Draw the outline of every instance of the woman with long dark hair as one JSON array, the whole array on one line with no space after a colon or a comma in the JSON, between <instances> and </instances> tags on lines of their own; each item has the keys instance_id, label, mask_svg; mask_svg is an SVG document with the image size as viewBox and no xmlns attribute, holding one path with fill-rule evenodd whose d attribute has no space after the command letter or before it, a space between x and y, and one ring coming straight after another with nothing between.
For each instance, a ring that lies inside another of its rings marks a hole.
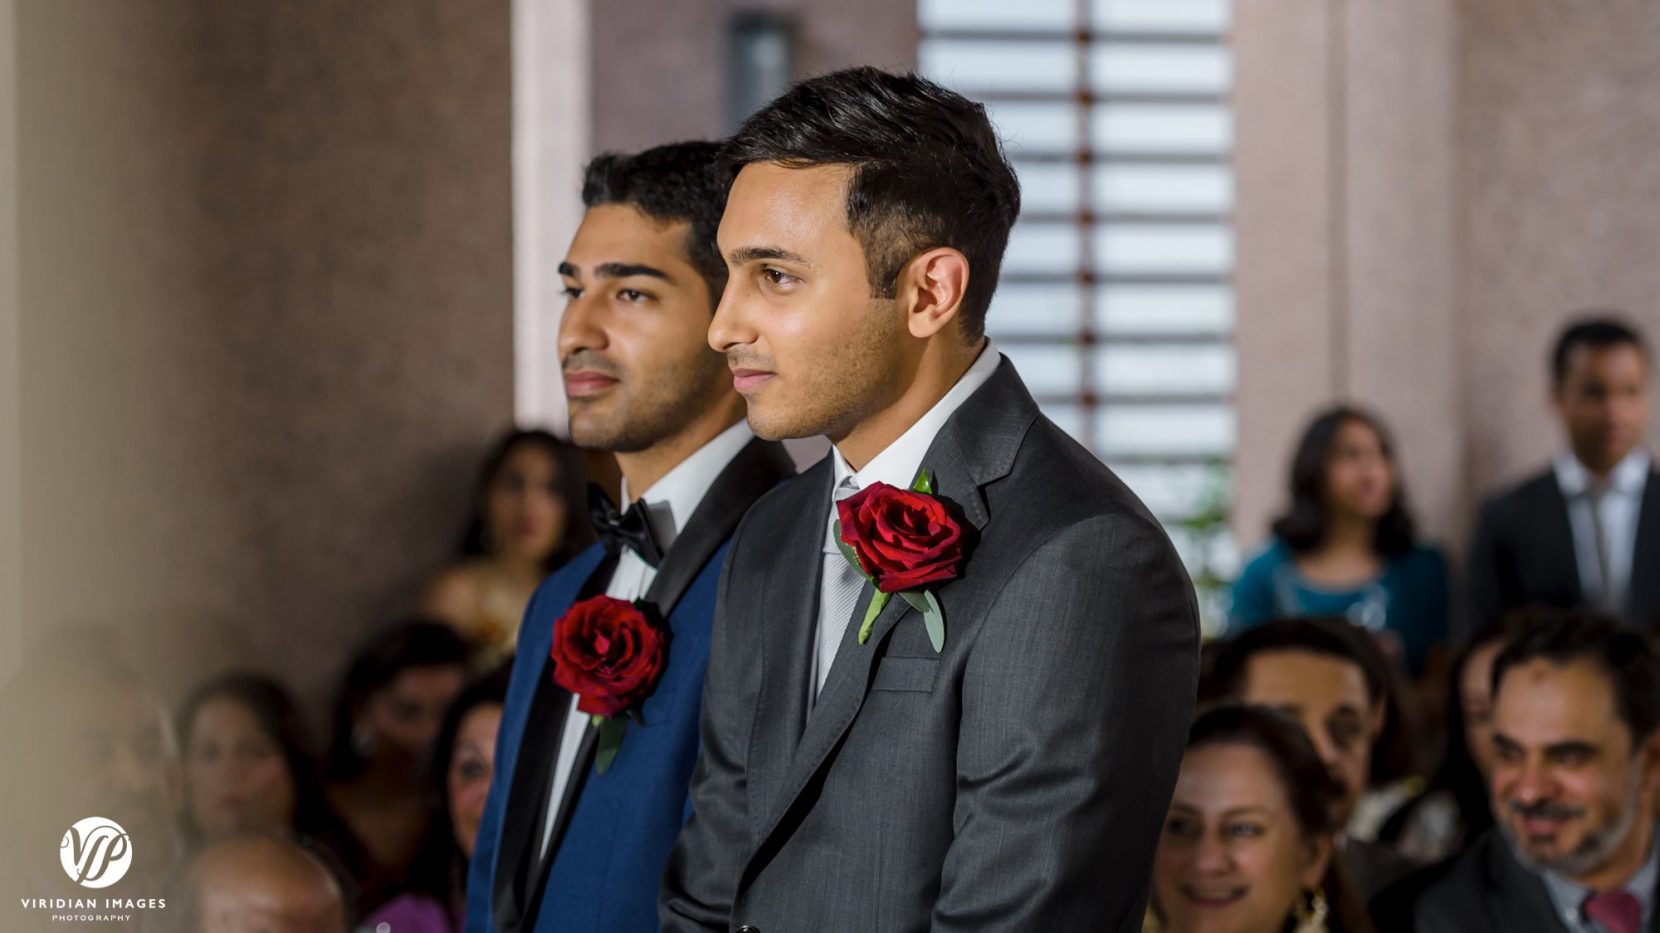
<instances>
[{"instance_id":1,"label":"woman with long dark hair","mask_svg":"<svg viewBox=\"0 0 1660 933\"><path fill-rule=\"evenodd\" d=\"M322 790L318 762L305 733L302 718L288 691L267 676L236 671L217 678L196 689L184 703L176 720L184 764L184 805L182 819L186 843L194 849L242 834L256 833L292 839L316 851L349 889L353 878L367 867L367 856L344 823L326 803Z\"/></svg>"},{"instance_id":2,"label":"woman with long dark hair","mask_svg":"<svg viewBox=\"0 0 1660 933\"><path fill-rule=\"evenodd\" d=\"M1154 858L1150 927L1176 933L1226 929L1243 933L1370 933L1372 926L1344 871L1338 845L1341 832L1333 814L1342 791L1299 724L1285 716L1263 707L1227 704L1201 712L1192 725L1172 801Z\"/></svg>"},{"instance_id":3,"label":"woman with long dark hair","mask_svg":"<svg viewBox=\"0 0 1660 933\"><path fill-rule=\"evenodd\" d=\"M428 587L423 602L424 613L452 624L480 649L479 663L490 667L515 649L519 621L537 584L592 540L585 509L585 472L577 449L542 430L513 430L498 439L482 465L473 492L470 514L462 535L458 562L439 573Z\"/></svg>"},{"instance_id":4,"label":"woman with long dark hair","mask_svg":"<svg viewBox=\"0 0 1660 933\"><path fill-rule=\"evenodd\" d=\"M362 926L373 931L382 923L401 933L454 933L462 928L466 876L493 771L495 743L511 669L504 665L468 686L450 707L438 738L427 782L435 814L429 834L409 870L405 889L373 913Z\"/></svg>"},{"instance_id":5,"label":"woman with long dark hair","mask_svg":"<svg viewBox=\"0 0 1660 933\"><path fill-rule=\"evenodd\" d=\"M1422 673L1428 656L1448 635L1449 587L1446 560L1439 550L1418 542L1390 437L1378 418L1351 406L1338 406L1317 416L1302 435L1292 466L1289 509L1273 523L1273 539L1247 566L1233 587L1230 627L1241 628L1281 616L1342 615L1369 631L1415 675Z\"/></svg>"}]
</instances>

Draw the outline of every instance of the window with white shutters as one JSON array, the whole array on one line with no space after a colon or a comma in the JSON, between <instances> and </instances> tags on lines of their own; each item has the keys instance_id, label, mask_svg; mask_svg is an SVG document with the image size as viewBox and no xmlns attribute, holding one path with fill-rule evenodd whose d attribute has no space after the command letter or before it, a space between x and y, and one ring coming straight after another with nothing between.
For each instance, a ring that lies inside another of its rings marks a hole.
<instances>
[{"instance_id":1,"label":"window with white shutters","mask_svg":"<svg viewBox=\"0 0 1660 933\"><path fill-rule=\"evenodd\" d=\"M1235 382L1231 142L1229 0L920 0L920 72L986 105L1021 180L1023 200L987 329L1017 367L1049 417L1104 459L1166 524L1203 591L1232 570L1238 559L1225 523L1235 429ZM1207 625L1218 624L1213 603Z\"/></svg>"}]
</instances>

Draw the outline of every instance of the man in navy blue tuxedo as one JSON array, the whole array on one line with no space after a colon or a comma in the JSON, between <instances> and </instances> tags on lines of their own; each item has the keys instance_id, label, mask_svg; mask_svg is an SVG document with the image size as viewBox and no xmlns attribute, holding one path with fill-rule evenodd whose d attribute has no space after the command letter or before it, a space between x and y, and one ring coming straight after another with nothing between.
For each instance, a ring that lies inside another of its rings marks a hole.
<instances>
[{"instance_id":1,"label":"man in navy blue tuxedo","mask_svg":"<svg viewBox=\"0 0 1660 933\"><path fill-rule=\"evenodd\" d=\"M623 477L623 512L595 489L592 510L602 540L543 582L527 608L499 735L494 778L469 869L466 928L470 933L534 931L655 931L655 898L664 865L687 813L716 588L731 534L749 505L794 471L782 446L753 437L723 357L707 346L706 335L727 271L713 244L729 180L717 170L715 143L682 143L627 156L602 155L588 166L584 186L585 217L560 267L568 299L558 339L574 442L584 447L614 451ZM549 657L555 624L575 602L600 594L649 604L668 629L667 664L607 767L596 767L597 730L572 694L555 683Z\"/></svg>"}]
</instances>

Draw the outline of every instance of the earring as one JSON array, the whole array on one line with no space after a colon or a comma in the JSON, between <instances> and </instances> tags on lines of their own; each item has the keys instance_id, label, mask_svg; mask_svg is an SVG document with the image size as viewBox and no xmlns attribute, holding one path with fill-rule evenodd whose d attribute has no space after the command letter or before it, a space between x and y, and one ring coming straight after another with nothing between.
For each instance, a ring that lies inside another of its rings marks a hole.
<instances>
[{"instance_id":1,"label":"earring","mask_svg":"<svg viewBox=\"0 0 1660 933\"><path fill-rule=\"evenodd\" d=\"M372 728L367 723L358 723L353 727L350 738L350 743L353 750L359 758L367 759L373 755L378 746L378 740Z\"/></svg>"},{"instance_id":2,"label":"earring","mask_svg":"<svg viewBox=\"0 0 1660 933\"><path fill-rule=\"evenodd\" d=\"M1326 921L1329 914L1329 906L1323 891L1317 888L1298 901L1293 910L1293 916L1296 921L1294 933L1327 933Z\"/></svg>"}]
</instances>

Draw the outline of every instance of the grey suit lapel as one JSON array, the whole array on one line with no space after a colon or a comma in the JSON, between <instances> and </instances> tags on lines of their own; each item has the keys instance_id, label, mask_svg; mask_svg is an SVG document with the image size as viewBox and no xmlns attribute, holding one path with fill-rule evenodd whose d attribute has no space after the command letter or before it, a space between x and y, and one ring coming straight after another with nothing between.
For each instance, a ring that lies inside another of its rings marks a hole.
<instances>
[{"instance_id":1,"label":"grey suit lapel","mask_svg":"<svg viewBox=\"0 0 1660 933\"><path fill-rule=\"evenodd\" d=\"M994 375L953 414L931 445L922 465L934 475L939 496L955 505L978 533L991 521L982 488L1008 474L1027 430L1038 416L1035 404L1005 357ZM867 587L838 649L835 661L779 785L771 772L760 776L768 780L751 782L768 788L767 797L751 813L754 846L758 849L781 822L788 809L827 760L857 716L869 689L872 668L892 628L914 612L902 598L892 598L876 619L868 643L858 644L856 631L874 593ZM821 549L818 545L828 514L830 471L825 463L826 475L814 487L822 502L812 541L815 560ZM786 685L804 703L808 677L804 664L799 672L792 671ZM947 644L951 637L952 610L948 585L939 595L946 614ZM804 662L811 650L810 624L806 639L790 649ZM816 585L804 611L806 619L817 621ZM974 573L972 551L964 572ZM762 710L771 707L764 692ZM780 678L772 677L769 682L776 687Z\"/></svg>"},{"instance_id":2,"label":"grey suit lapel","mask_svg":"<svg viewBox=\"0 0 1660 933\"><path fill-rule=\"evenodd\" d=\"M733 586L727 597L748 602L744 608L730 607L725 611L760 616L762 680L758 709L768 714L758 717L752 737L748 764L751 805L749 809L752 834L758 837L773 800L779 793L806 720L806 701L817 613L823 530L827 521L833 470L828 456L795 481L797 520L776 528L753 527L757 540L746 543L768 557L761 587L747 591Z\"/></svg>"}]
</instances>

